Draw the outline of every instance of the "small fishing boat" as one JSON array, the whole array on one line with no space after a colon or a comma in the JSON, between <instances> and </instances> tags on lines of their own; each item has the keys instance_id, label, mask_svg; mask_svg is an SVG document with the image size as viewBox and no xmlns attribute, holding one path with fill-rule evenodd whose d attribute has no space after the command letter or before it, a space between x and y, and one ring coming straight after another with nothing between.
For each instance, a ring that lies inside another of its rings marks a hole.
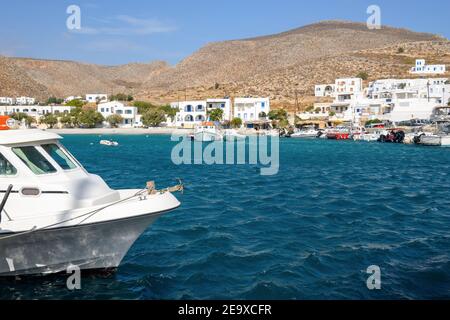
<instances>
[{"instance_id":1,"label":"small fishing boat","mask_svg":"<svg viewBox=\"0 0 450 320\"><path fill-rule=\"evenodd\" d=\"M194 130L193 139L193 140L203 142L222 141L223 139L223 135L220 131L218 127L212 122L204 122L201 124L196 126Z\"/></svg>"},{"instance_id":2,"label":"small fishing boat","mask_svg":"<svg viewBox=\"0 0 450 320\"><path fill-rule=\"evenodd\" d=\"M387 134L381 134L378 140L377 139L378 142L387 143L403 143L406 135L404 131L400 129L392 128L394 129L389 129Z\"/></svg>"},{"instance_id":3,"label":"small fishing boat","mask_svg":"<svg viewBox=\"0 0 450 320\"><path fill-rule=\"evenodd\" d=\"M359 136L359 141L370 142L377 142L380 138L381 135L387 135L389 131L385 130L370 130L370 131L363 133Z\"/></svg>"},{"instance_id":4,"label":"small fishing boat","mask_svg":"<svg viewBox=\"0 0 450 320\"><path fill-rule=\"evenodd\" d=\"M301 130L291 135L291 138L299 138L306 139L317 138L319 134L319 131L313 128L309 128L311 129Z\"/></svg>"},{"instance_id":5,"label":"small fishing boat","mask_svg":"<svg viewBox=\"0 0 450 320\"><path fill-rule=\"evenodd\" d=\"M435 135L420 135L416 141L416 144L420 145L429 146L433 146L450 147L450 135L444 134L439 134Z\"/></svg>"},{"instance_id":6,"label":"small fishing boat","mask_svg":"<svg viewBox=\"0 0 450 320\"><path fill-rule=\"evenodd\" d=\"M171 192L182 191L182 185L160 190L155 189L154 183L150 182L142 189L113 190L99 176L90 174L60 142L61 138L58 134L37 130L9 130L0 132L0 276L11 276L33 274L45 274L66 271L68 267L76 266L83 270L104 269L116 269L129 249L140 235L161 215L178 207L180 203Z\"/></svg>"},{"instance_id":7,"label":"small fishing boat","mask_svg":"<svg viewBox=\"0 0 450 320\"><path fill-rule=\"evenodd\" d=\"M327 136L328 139L335 140L346 140L350 139L350 129L346 127L336 127L336 128L329 131L326 136Z\"/></svg>"},{"instance_id":8,"label":"small fishing boat","mask_svg":"<svg viewBox=\"0 0 450 320\"><path fill-rule=\"evenodd\" d=\"M110 140L102 140L99 142L101 145L112 146L118 146L119 144L118 142Z\"/></svg>"}]
</instances>

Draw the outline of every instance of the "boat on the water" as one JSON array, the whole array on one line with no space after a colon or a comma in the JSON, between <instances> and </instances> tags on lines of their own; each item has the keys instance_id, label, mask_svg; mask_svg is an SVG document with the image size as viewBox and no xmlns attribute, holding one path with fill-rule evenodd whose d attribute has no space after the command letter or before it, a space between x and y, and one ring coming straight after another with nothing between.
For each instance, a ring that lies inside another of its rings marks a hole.
<instances>
[{"instance_id":1,"label":"boat on the water","mask_svg":"<svg viewBox=\"0 0 450 320\"><path fill-rule=\"evenodd\" d=\"M429 146L433 146L450 147L450 135L444 134L439 134L435 135L424 135L418 136L416 140L415 139L416 144L420 145Z\"/></svg>"},{"instance_id":2,"label":"boat on the water","mask_svg":"<svg viewBox=\"0 0 450 320\"><path fill-rule=\"evenodd\" d=\"M360 134L357 140L359 141L370 142L377 142L380 138L383 135L387 135L389 132L387 130L381 129L378 129L374 130L370 130L366 132Z\"/></svg>"},{"instance_id":3,"label":"boat on the water","mask_svg":"<svg viewBox=\"0 0 450 320\"><path fill-rule=\"evenodd\" d=\"M291 138L301 138L306 139L317 138L319 134L319 131L313 128L309 128L309 129L299 131L290 135Z\"/></svg>"},{"instance_id":4,"label":"boat on the water","mask_svg":"<svg viewBox=\"0 0 450 320\"><path fill-rule=\"evenodd\" d=\"M331 129L331 130L327 132L326 136L328 139L335 140L346 140L350 139L350 129L346 127L336 127L335 129Z\"/></svg>"},{"instance_id":5,"label":"boat on the water","mask_svg":"<svg viewBox=\"0 0 450 320\"><path fill-rule=\"evenodd\" d=\"M404 143L405 137L406 135L404 131L400 129L392 128L393 129L389 129L387 134L381 134L378 140L377 139L378 142L387 143Z\"/></svg>"},{"instance_id":6,"label":"boat on the water","mask_svg":"<svg viewBox=\"0 0 450 320\"><path fill-rule=\"evenodd\" d=\"M99 142L101 145L112 146L118 146L119 144L118 142L110 140L102 140Z\"/></svg>"},{"instance_id":7,"label":"boat on the water","mask_svg":"<svg viewBox=\"0 0 450 320\"><path fill-rule=\"evenodd\" d=\"M223 139L223 135L220 131L218 127L212 122L203 122L202 124L198 125L195 126L194 133L192 137L193 140L203 142L222 141Z\"/></svg>"},{"instance_id":8,"label":"boat on the water","mask_svg":"<svg viewBox=\"0 0 450 320\"><path fill-rule=\"evenodd\" d=\"M65 271L68 267L77 266L82 270L103 269L116 269L129 249L140 235L161 215L178 207L180 203L172 193L182 189L182 185L157 191L151 181L142 189L113 190L99 176L90 174L60 142L61 138L58 134L37 130L10 130L0 132L0 276L8 276L55 273Z\"/></svg>"}]
</instances>

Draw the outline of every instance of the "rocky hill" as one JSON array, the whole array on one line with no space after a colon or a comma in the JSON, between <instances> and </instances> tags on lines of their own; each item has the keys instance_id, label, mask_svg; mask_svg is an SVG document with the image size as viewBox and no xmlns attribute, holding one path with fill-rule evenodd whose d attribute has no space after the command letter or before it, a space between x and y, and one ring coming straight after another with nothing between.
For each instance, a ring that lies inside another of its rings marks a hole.
<instances>
[{"instance_id":1,"label":"rocky hill","mask_svg":"<svg viewBox=\"0 0 450 320\"><path fill-rule=\"evenodd\" d=\"M169 68L165 62L155 62L147 64L140 64L136 63L117 66L105 66L68 61L46 60L0 57L0 96L11 96L24 95L37 97L41 99L45 99L52 95L59 97L63 97L71 95L80 95L88 93L100 92L109 94L115 92L133 92L141 86L147 79L160 71Z\"/></svg>"},{"instance_id":2,"label":"rocky hill","mask_svg":"<svg viewBox=\"0 0 450 320\"><path fill-rule=\"evenodd\" d=\"M11 95L15 92L46 97L50 94L61 96L84 93L92 91L132 93L139 98L159 102L167 102L179 99L200 99L209 96L262 95L271 97L275 105L292 108L297 94L302 105L312 102L313 87L315 83L332 82L337 77L355 76L359 71L366 71L371 79L386 77L410 76L407 72L413 65L415 58L422 57L429 61L450 64L450 41L435 35L388 27L384 27L380 30L369 30L365 24L339 21L326 21L278 34L255 38L220 42L208 44L175 66L170 66L163 62L147 64L134 64L112 67L84 64L73 62L7 58L0 59L0 95Z\"/></svg>"}]
</instances>

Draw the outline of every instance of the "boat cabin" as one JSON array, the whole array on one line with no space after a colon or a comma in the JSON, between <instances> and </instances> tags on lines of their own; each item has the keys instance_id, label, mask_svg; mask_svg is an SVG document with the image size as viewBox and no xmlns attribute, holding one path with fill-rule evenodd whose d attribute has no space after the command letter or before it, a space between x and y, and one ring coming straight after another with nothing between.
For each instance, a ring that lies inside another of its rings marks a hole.
<instances>
[{"instance_id":1,"label":"boat cabin","mask_svg":"<svg viewBox=\"0 0 450 320\"><path fill-rule=\"evenodd\" d=\"M4 210L1 214L3 219L5 214L10 218L15 219L41 213L46 213L100 205L120 199L119 192L110 189L104 181L97 175L89 174L75 158L59 141L63 138L56 134L39 130L8 130L0 132L0 202L11 184L12 190ZM7 208L14 208L14 212L9 212Z\"/></svg>"}]
</instances>

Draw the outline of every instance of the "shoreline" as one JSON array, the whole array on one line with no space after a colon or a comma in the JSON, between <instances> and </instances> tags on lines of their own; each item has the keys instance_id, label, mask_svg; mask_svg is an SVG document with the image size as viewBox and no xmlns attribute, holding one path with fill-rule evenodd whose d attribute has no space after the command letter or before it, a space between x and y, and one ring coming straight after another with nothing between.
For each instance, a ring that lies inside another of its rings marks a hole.
<instances>
[{"instance_id":1,"label":"shoreline","mask_svg":"<svg viewBox=\"0 0 450 320\"><path fill-rule=\"evenodd\" d=\"M192 129L168 128L146 128L148 129L140 128L91 128L87 129L77 128L71 128L69 129L48 129L45 131L52 132L57 134L66 135L91 135L89 134L98 135L161 135L184 134L188 134L192 133Z\"/></svg>"}]
</instances>

